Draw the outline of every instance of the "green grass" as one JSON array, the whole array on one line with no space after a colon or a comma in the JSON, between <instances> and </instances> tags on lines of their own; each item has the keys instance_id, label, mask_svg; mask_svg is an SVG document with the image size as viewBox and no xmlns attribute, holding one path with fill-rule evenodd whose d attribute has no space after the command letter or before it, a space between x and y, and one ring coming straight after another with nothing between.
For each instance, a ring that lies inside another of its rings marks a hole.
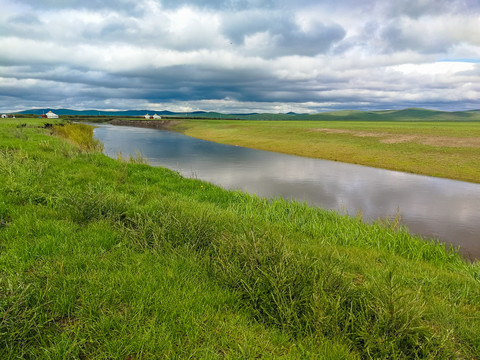
<instances>
[{"instance_id":1,"label":"green grass","mask_svg":"<svg viewBox=\"0 0 480 360\"><path fill-rule=\"evenodd\" d=\"M480 353L480 270L477 263L466 263L454 252L447 252L441 245L414 237L388 223L365 224L357 219L283 200L267 200L239 192L230 192L200 181L182 178L178 173L129 161L115 161L99 153L98 146L88 147L90 128L77 125L63 127L61 132L66 139L50 135L58 130L43 129L37 120L17 128L24 120L0 122L0 327L0 358L92 359L225 358L286 358L352 359L369 358L424 359L478 358Z\"/></svg>"},{"instance_id":2,"label":"green grass","mask_svg":"<svg viewBox=\"0 0 480 360\"><path fill-rule=\"evenodd\" d=\"M454 122L346 121L238 121L216 120L185 120L175 128L189 136L218 142L315 158L319 158L420 174L480 183L480 168L477 163L480 158L480 122Z\"/></svg>"}]
</instances>

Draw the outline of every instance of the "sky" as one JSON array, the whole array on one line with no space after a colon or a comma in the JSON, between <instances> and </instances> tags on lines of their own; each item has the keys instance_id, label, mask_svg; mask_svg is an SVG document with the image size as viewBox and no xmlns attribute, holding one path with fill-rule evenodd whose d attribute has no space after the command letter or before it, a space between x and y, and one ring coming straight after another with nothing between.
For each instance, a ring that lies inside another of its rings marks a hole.
<instances>
[{"instance_id":1,"label":"sky","mask_svg":"<svg viewBox=\"0 0 480 360\"><path fill-rule=\"evenodd\" d=\"M264 112L286 113L291 112L306 113L348 109L367 110L398 109L418 107L450 111L480 109L480 0L196 0L0 0L0 112L11 112L33 108L59 108L111 110L146 109L190 112L199 110L235 113Z\"/></svg>"}]
</instances>

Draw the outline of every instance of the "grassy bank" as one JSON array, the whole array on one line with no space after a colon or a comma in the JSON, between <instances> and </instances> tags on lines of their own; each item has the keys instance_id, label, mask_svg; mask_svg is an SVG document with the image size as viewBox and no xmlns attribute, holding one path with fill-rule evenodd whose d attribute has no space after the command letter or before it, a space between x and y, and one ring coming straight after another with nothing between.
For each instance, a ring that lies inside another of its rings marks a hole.
<instances>
[{"instance_id":1,"label":"grassy bank","mask_svg":"<svg viewBox=\"0 0 480 360\"><path fill-rule=\"evenodd\" d=\"M480 358L480 267L466 263L457 255L432 242L426 242L395 228L395 224L363 224L360 220L281 200L269 201L238 192L229 192L204 182L183 178L175 172L129 161L115 161L99 153L100 145L91 140L89 127L74 125L45 130L39 121L0 122L0 330L0 357L4 359L25 358L67 359L250 358L308 358L331 359L389 358L420 359Z\"/></svg>"},{"instance_id":2,"label":"grassy bank","mask_svg":"<svg viewBox=\"0 0 480 360\"><path fill-rule=\"evenodd\" d=\"M407 172L480 183L480 167L477 162L480 157L480 122L427 122L319 121L237 121L215 120L185 120L176 128L187 135L212 141L315 158L319 158Z\"/></svg>"}]
</instances>

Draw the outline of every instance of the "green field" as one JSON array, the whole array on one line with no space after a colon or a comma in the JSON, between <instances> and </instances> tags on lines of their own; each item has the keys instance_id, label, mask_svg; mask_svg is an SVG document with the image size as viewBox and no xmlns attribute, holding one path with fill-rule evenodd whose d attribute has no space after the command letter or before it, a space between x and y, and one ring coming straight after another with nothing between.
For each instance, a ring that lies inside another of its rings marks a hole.
<instances>
[{"instance_id":1,"label":"green field","mask_svg":"<svg viewBox=\"0 0 480 360\"><path fill-rule=\"evenodd\" d=\"M393 221L367 225L358 219L284 200L266 200L238 192L226 191L205 182L184 178L172 171L141 164L141 159L112 160L101 153L101 145L92 139L92 129L82 123L44 129L41 120L0 120L0 337L0 359L313 359L472 359L480 357L480 268L478 263L466 263L454 252L447 252L441 245L411 236Z\"/></svg>"},{"instance_id":2,"label":"green field","mask_svg":"<svg viewBox=\"0 0 480 360\"><path fill-rule=\"evenodd\" d=\"M463 122L439 121L424 121L420 122L408 121L243 121L221 120L184 120L176 129L190 136L218 142L315 158L319 158L394 170L480 183L480 121Z\"/></svg>"}]
</instances>

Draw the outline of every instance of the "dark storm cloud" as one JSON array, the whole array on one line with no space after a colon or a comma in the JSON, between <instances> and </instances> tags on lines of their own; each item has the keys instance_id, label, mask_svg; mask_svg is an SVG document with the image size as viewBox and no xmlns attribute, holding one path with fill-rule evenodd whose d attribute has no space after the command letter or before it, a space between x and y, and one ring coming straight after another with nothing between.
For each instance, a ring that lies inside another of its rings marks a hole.
<instances>
[{"instance_id":1,"label":"dark storm cloud","mask_svg":"<svg viewBox=\"0 0 480 360\"><path fill-rule=\"evenodd\" d=\"M204 65L177 65L154 70L146 68L143 73L131 73L128 82L133 79L137 83L142 83L145 97L153 101L188 100L215 99L234 98L240 101L250 101L259 100L259 95L263 94L268 90L274 92L276 88L283 87L280 81L270 74L259 69L240 69L234 73L226 69L220 69ZM270 94L268 100L272 100Z\"/></svg>"},{"instance_id":2,"label":"dark storm cloud","mask_svg":"<svg viewBox=\"0 0 480 360\"><path fill-rule=\"evenodd\" d=\"M222 1L216 0L162 0L161 4L167 8L177 8L183 6L195 6L195 7L212 9L221 10L238 10L266 8L274 8L283 1L267 0L226 0Z\"/></svg>"},{"instance_id":3,"label":"dark storm cloud","mask_svg":"<svg viewBox=\"0 0 480 360\"><path fill-rule=\"evenodd\" d=\"M332 45L341 40L346 34L345 30L339 25L326 25L319 21L315 22L309 29L303 30L294 20L289 14L280 13L275 15L267 14L263 12L256 11L243 13L234 14L225 19L223 25L223 30L226 36L233 42L237 44L245 44L248 37L260 33L264 33L268 34L271 43L265 47L254 49L260 54L267 57L289 55L295 54L300 55L311 56L328 51Z\"/></svg>"},{"instance_id":4,"label":"dark storm cloud","mask_svg":"<svg viewBox=\"0 0 480 360\"><path fill-rule=\"evenodd\" d=\"M6 78L21 80L29 80L47 81L65 85L72 84L80 84L93 87L99 87L116 89L121 88L126 86L131 87L142 85L134 79L99 71L92 71L86 68L76 68L63 66L47 65L28 65L26 66L10 66L5 69L3 77Z\"/></svg>"},{"instance_id":5,"label":"dark storm cloud","mask_svg":"<svg viewBox=\"0 0 480 360\"><path fill-rule=\"evenodd\" d=\"M398 25L394 23L383 28L379 34L385 45L384 50L389 53L400 51L412 50L424 54L432 54L446 52L451 45L452 47L452 41L443 37L434 35L426 35L425 33L413 32L407 28Z\"/></svg>"},{"instance_id":6,"label":"dark storm cloud","mask_svg":"<svg viewBox=\"0 0 480 360\"><path fill-rule=\"evenodd\" d=\"M117 12L136 12L138 2L133 0L39 0L22 0L18 2L35 9L42 10L76 9L104 10L107 9L113 10Z\"/></svg>"},{"instance_id":7,"label":"dark storm cloud","mask_svg":"<svg viewBox=\"0 0 480 360\"><path fill-rule=\"evenodd\" d=\"M390 17L405 16L417 19L423 16L432 16L447 13L453 13L451 14L462 13L471 14L480 10L480 3L475 0L456 1L448 0L404 0L400 1L389 1L385 11Z\"/></svg>"},{"instance_id":8,"label":"dark storm cloud","mask_svg":"<svg viewBox=\"0 0 480 360\"><path fill-rule=\"evenodd\" d=\"M28 68L22 67L9 69L9 74L16 79L34 79L39 81L26 92L24 98L32 100L37 93L48 94L38 99L49 100L61 94L65 97L64 88L70 89L69 97L91 95L101 99L114 98L122 98L127 95L131 98L144 99L154 102L162 102L176 100L182 101L232 98L238 101L256 101L261 102L284 101L312 101L319 98L317 92L319 88L315 83L311 84L278 79L272 74L260 69L243 69L233 73L227 69L219 69L207 66L189 65L182 65L155 69L144 69L140 71L112 74L90 72L85 69L59 68L48 66ZM21 90L12 92L13 86L2 89L2 95L13 94L19 97ZM58 91L46 90L53 85L53 89L62 89ZM331 100L330 96L324 95L323 100Z\"/></svg>"}]
</instances>

